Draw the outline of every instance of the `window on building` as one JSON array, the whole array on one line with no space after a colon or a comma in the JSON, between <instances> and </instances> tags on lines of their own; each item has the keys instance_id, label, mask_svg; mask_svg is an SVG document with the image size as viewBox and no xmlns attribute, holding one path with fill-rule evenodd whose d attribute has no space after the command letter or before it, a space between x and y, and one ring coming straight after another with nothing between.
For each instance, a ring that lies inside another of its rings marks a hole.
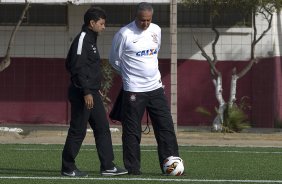
<instances>
[{"instance_id":1,"label":"window on building","mask_svg":"<svg viewBox=\"0 0 282 184\"><path fill-rule=\"evenodd\" d=\"M177 9L178 13L177 22L178 20L178 27L207 27L210 21L209 14L209 8L207 7L197 7L199 6L191 7L189 9L189 7L182 5L178 5Z\"/></svg>"},{"instance_id":2,"label":"window on building","mask_svg":"<svg viewBox=\"0 0 282 184\"><path fill-rule=\"evenodd\" d=\"M177 19L178 23L178 27L210 27L211 23L210 18L210 8L207 6L199 6L189 7L179 4L178 7L178 15ZM120 27L125 25L134 20L135 14L135 5L106 5L101 7L106 10L108 16L107 21L107 26L112 27ZM221 11L220 19L217 20L218 27L251 27L251 19L238 13L238 11L225 9L222 13ZM170 4L153 4L154 10L153 22L157 24L162 27L170 27Z\"/></svg>"},{"instance_id":3,"label":"window on building","mask_svg":"<svg viewBox=\"0 0 282 184\"><path fill-rule=\"evenodd\" d=\"M170 6L168 5L157 5L159 6L154 6L154 11L153 22L157 24L162 27L169 27L170 25Z\"/></svg>"},{"instance_id":4,"label":"window on building","mask_svg":"<svg viewBox=\"0 0 282 184\"><path fill-rule=\"evenodd\" d=\"M56 5L36 4L32 4L27 13L26 17L23 21L23 25L50 26L63 26L67 25L68 16L67 7L66 5ZM210 27L211 22L210 19L210 8L207 6L199 6L189 7L179 4L178 7L178 27ZM107 26L112 27L120 27L125 25L134 20L135 14L135 9L136 5L102 5L101 7L106 10L107 16ZM240 14L236 10L224 9L224 10L219 17L220 17L217 21L217 27L251 27L251 17L247 17ZM0 25L15 25L18 21L23 9L25 5L23 4L0 4ZM153 4L154 10L153 22L157 24L162 27L170 27L170 4Z\"/></svg>"},{"instance_id":5,"label":"window on building","mask_svg":"<svg viewBox=\"0 0 282 184\"><path fill-rule=\"evenodd\" d=\"M135 19L135 17L136 5L102 5L100 7L102 8L106 11L107 15L107 26L112 27L120 27L126 25ZM169 21L170 15L169 13L170 9L169 5L163 5L160 4L152 6L154 7L154 11L153 22L163 27L169 27Z\"/></svg>"},{"instance_id":6,"label":"window on building","mask_svg":"<svg viewBox=\"0 0 282 184\"><path fill-rule=\"evenodd\" d=\"M221 13L219 16L219 18L216 22L219 27L250 27L252 26L251 13L247 14L249 15L244 15L239 12L239 11L235 9L225 8Z\"/></svg>"},{"instance_id":7,"label":"window on building","mask_svg":"<svg viewBox=\"0 0 282 184\"><path fill-rule=\"evenodd\" d=\"M67 6L65 5L50 5L36 4L32 4L28 10L22 24L23 25L34 26L32 25L41 26L63 26L67 25ZM14 25L18 22L22 12L25 6L24 4L4 4L0 5L0 25Z\"/></svg>"},{"instance_id":8,"label":"window on building","mask_svg":"<svg viewBox=\"0 0 282 184\"><path fill-rule=\"evenodd\" d=\"M132 9L133 7L129 5L101 5L100 7L104 9L105 10L107 15L107 19L106 23L108 27L120 27L125 25L132 21L134 18L134 14L132 14L133 10Z\"/></svg>"},{"instance_id":9,"label":"window on building","mask_svg":"<svg viewBox=\"0 0 282 184\"><path fill-rule=\"evenodd\" d=\"M211 18L210 14L211 10L209 6L197 6L189 7L182 4L179 4L177 8L178 8L178 27L210 27L211 25ZM251 27L251 17L242 15L238 10L232 9L224 8L218 17L215 22L217 27Z\"/></svg>"}]
</instances>

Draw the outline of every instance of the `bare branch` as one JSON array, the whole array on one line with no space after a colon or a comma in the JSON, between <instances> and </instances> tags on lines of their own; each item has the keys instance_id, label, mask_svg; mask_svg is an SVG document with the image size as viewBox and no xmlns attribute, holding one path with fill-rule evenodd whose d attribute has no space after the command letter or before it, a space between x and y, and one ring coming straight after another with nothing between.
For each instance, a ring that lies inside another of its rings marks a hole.
<instances>
[{"instance_id":1,"label":"bare branch","mask_svg":"<svg viewBox=\"0 0 282 184\"><path fill-rule=\"evenodd\" d=\"M24 9L19 20L12 33L10 38L6 52L6 53L3 60L0 63L0 72L7 68L10 64L11 62L10 55L10 51L14 42L15 35L19 28L22 22L29 7L30 2L29 2L26 0L25 0L25 4L26 4Z\"/></svg>"},{"instance_id":2,"label":"bare branch","mask_svg":"<svg viewBox=\"0 0 282 184\"><path fill-rule=\"evenodd\" d=\"M215 39L212 44L212 54L214 58L213 62L214 62L215 65L217 61L216 49L216 45L219 39L219 33L215 26L212 26L212 29L215 33Z\"/></svg>"},{"instance_id":3,"label":"bare branch","mask_svg":"<svg viewBox=\"0 0 282 184\"><path fill-rule=\"evenodd\" d=\"M255 61L255 47L257 43L256 40L257 34L256 19L255 10L253 10L252 20L253 24L253 29L254 33L253 40L251 44L251 58L249 62L246 67L244 67L238 75L237 74L238 79L244 76L252 67Z\"/></svg>"},{"instance_id":4,"label":"bare branch","mask_svg":"<svg viewBox=\"0 0 282 184\"><path fill-rule=\"evenodd\" d=\"M215 78L215 76L213 75L217 74L215 75L220 76L220 72L216 69L215 64L212 60L208 55L200 44L196 37L193 35L193 38L198 47L201 51L202 56L207 60L211 68L212 74Z\"/></svg>"},{"instance_id":5,"label":"bare branch","mask_svg":"<svg viewBox=\"0 0 282 184\"><path fill-rule=\"evenodd\" d=\"M244 76L252 67L255 62L257 62L257 59L255 57L255 47L258 42L262 39L271 28L272 25L273 13L271 13L268 9L264 8L264 9L270 16L269 20L265 14L263 14L268 23L268 27L263 31L261 35L257 38L257 32L256 23L255 14L253 14L253 23L254 37L251 46L251 58L247 66L244 68L242 70L237 76L238 76L238 79Z\"/></svg>"},{"instance_id":6,"label":"bare branch","mask_svg":"<svg viewBox=\"0 0 282 184\"><path fill-rule=\"evenodd\" d=\"M253 24L253 28L254 32L253 40L251 44L251 59L254 59L255 54L254 56L256 41L257 34L256 19L255 10L253 10L252 20Z\"/></svg>"},{"instance_id":7,"label":"bare branch","mask_svg":"<svg viewBox=\"0 0 282 184\"><path fill-rule=\"evenodd\" d=\"M258 39L255 41L255 44L257 44L265 35L271 28L272 25L273 13L272 14L269 10L265 9L265 11L267 11L270 16L269 20L268 18L264 18L267 20L268 24L268 25L267 29L265 29Z\"/></svg>"}]
</instances>

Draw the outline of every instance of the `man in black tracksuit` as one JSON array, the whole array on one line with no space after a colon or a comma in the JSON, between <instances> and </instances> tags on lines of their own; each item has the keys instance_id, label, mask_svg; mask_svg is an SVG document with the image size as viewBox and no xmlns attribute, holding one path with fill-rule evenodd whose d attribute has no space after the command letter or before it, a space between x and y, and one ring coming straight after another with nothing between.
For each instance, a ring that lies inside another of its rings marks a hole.
<instances>
[{"instance_id":1,"label":"man in black tracksuit","mask_svg":"<svg viewBox=\"0 0 282 184\"><path fill-rule=\"evenodd\" d=\"M68 91L68 97L71 104L71 118L70 125L64 148L62 154L62 163L61 174L65 176L78 177L87 176L87 173L79 170L75 164L75 159L78 154L82 143L86 135L87 123L88 122L93 130L99 159L100 161L100 171L102 176L109 176L127 174L127 170L118 167L113 163L114 157L112 145L111 134L109 128L109 124L99 90L101 85L101 79L100 58L97 46L97 34L105 29L106 13L100 8L93 8L88 9L84 16L84 24L81 31L74 40L69 50L66 62L66 67L71 76L71 84Z\"/></svg>"}]
</instances>

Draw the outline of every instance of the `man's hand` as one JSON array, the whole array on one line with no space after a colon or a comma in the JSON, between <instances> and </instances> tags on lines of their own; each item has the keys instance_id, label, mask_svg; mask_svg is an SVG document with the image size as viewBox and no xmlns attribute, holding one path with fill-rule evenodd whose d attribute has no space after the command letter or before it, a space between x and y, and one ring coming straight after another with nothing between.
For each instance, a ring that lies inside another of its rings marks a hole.
<instances>
[{"instance_id":1,"label":"man's hand","mask_svg":"<svg viewBox=\"0 0 282 184\"><path fill-rule=\"evenodd\" d=\"M94 107L94 103L93 96L90 94L86 95L84 97L85 104L87 108L88 109L92 109Z\"/></svg>"}]
</instances>

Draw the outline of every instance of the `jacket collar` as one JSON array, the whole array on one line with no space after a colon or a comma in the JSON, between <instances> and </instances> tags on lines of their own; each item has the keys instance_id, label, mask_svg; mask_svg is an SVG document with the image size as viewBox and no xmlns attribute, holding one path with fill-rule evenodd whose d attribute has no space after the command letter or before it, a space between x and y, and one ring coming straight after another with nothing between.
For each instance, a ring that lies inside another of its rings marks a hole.
<instances>
[{"instance_id":1,"label":"jacket collar","mask_svg":"<svg viewBox=\"0 0 282 184\"><path fill-rule=\"evenodd\" d=\"M94 37L93 38L95 39L96 42L98 34L99 33L92 31L92 30L87 27L89 26L83 25L82 27L82 31L85 32L90 35Z\"/></svg>"}]
</instances>

